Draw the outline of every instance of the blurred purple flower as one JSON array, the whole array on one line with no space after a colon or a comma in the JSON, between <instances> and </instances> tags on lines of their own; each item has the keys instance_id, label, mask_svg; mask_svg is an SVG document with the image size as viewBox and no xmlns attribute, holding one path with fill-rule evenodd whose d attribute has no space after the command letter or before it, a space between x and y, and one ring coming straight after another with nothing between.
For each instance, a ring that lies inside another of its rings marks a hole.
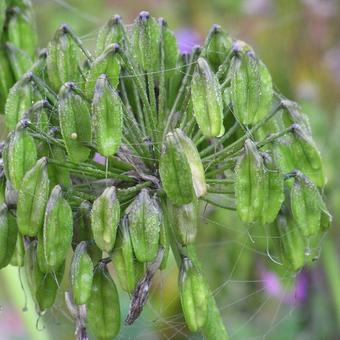
<instances>
[{"instance_id":1,"label":"blurred purple flower","mask_svg":"<svg viewBox=\"0 0 340 340\"><path fill-rule=\"evenodd\" d=\"M282 284L277 274L266 270L263 267L260 271L261 280L262 280L265 293L271 296L281 300L285 303L292 305L305 301L308 295L309 282L307 272L304 270L297 274L293 288L287 290Z\"/></svg>"},{"instance_id":2,"label":"blurred purple flower","mask_svg":"<svg viewBox=\"0 0 340 340\"><path fill-rule=\"evenodd\" d=\"M189 28L184 28L177 30L175 33L178 47L181 53L191 53L192 49L195 45L199 45L201 42L201 38L197 32Z\"/></svg>"},{"instance_id":3,"label":"blurred purple flower","mask_svg":"<svg viewBox=\"0 0 340 340\"><path fill-rule=\"evenodd\" d=\"M98 153L95 153L95 155L93 159L96 162L100 164L105 165L106 163L106 158Z\"/></svg>"}]
</instances>

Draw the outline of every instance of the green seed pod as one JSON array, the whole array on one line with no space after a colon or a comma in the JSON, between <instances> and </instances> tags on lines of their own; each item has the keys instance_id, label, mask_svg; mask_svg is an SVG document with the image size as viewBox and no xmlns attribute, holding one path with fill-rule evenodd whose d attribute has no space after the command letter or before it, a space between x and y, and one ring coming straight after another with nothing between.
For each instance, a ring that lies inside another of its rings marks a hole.
<instances>
[{"instance_id":1,"label":"green seed pod","mask_svg":"<svg viewBox=\"0 0 340 340\"><path fill-rule=\"evenodd\" d=\"M263 191L263 205L261 217L263 224L273 223L278 214L282 204L284 200L284 177L276 165L272 157L268 154L263 154L264 166Z\"/></svg>"},{"instance_id":2,"label":"green seed pod","mask_svg":"<svg viewBox=\"0 0 340 340\"><path fill-rule=\"evenodd\" d=\"M87 102L79 95L75 91L76 86L72 83L68 83L61 87L59 95L59 104L58 108L59 116L59 122L66 149L70 159L74 162L81 162L86 160L89 158L91 151L84 143L91 143L92 138L91 127L91 120L89 108Z\"/></svg>"},{"instance_id":3,"label":"green seed pod","mask_svg":"<svg viewBox=\"0 0 340 340\"><path fill-rule=\"evenodd\" d=\"M32 77L31 73L27 73L24 77L19 80L11 89L8 95L5 108L6 123L8 130L14 130L18 122L23 118L25 114L31 107L33 102L40 99L38 94L32 83Z\"/></svg>"},{"instance_id":4,"label":"green seed pod","mask_svg":"<svg viewBox=\"0 0 340 340\"><path fill-rule=\"evenodd\" d=\"M229 35L229 34L224 31L219 25L213 25L213 26L206 40L202 53L214 70L217 71L219 66L222 64L230 52L232 48L232 40Z\"/></svg>"},{"instance_id":5,"label":"green seed pod","mask_svg":"<svg viewBox=\"0 0 340 340\"><path fill-rule=\"evenodd\" d=\"M65 259L72 240L73 225L72 220L72 211L70 205L63 197L61 186L55 186L50 195L46 208L43 230L43 243L44 253L47 265L56 270L62 265Z\"/></svg>"},{"instance_id":6,"label":"green seed pod","mask_svg":"<svg viewBox=\"0 0 340 340\"><path fill-rule=\"evenodd\" d=\"M47 168L47 158L41 158L31 170L26 173L23 179L19 190L17 206L17 218L18 228L21 234L31 236L36 236L43 226L44 220L45 210L49 195L49 182Z\"/></svg>"},{"instance_id":7,"label":"green seed pod","mask_svg":"<svg viewBox=\"0 0 340 340\"><path fill-rule=\"evenodd\" d=\"M116 191L115 187L109 187L94 201L91 213L91 224L93 236L95 241L97 245L100 249L109 253L113 248L115 243L118 225L120 217L120 204L116 195Z\"/></svg>"},{"instance_id":8,"label":"green seed pod","mask_svg":"<svg viewBox=\"0 0 340 340\"><path fill-rule=\"evenodd\" d=\"M112 258L115 270L116 271L121 288L130 294L132 294L135 288L138 281L141 277L143 273L143 264L137 261L134 254L130 236L129 230L126 219L123 219L120 224L118 234L117 241L114 249Z\"/></svg>"},{"instance_id":9,"label":"green seed pod","mask_svg":"<svg viewBox=\"0 0 340 340\"><path fill-rule=\"evenodd\" d=\"M243 222L250 223L256 221L261 215L263 207L264 191L264 170L262 158L253 142L249 139L245 140L244 153L240 158L235 169L236 176L235 183L235 194L237 206L237 211L239 216Z\"/></svg>"},{"instance_id":10,"label":"green seed pod","mask_svg":"<svg viewBox=\"0 0 340 340\"><path fill-rule=\"evenodd\" d=\"M118 86L119 81L120 65L118 61L118 56L117 51L119 48L119 44L112 44L107 47L101 55L99 55L91 65L91 67L86 77L85 92L86 96L92 100L97 80L102 74L106 75L112 87L115 88Z\"/></svg>"},{"instance_id":11,"label":"green seed pod","mask_svg":"<svg viewBox=\"0 0 340 340\"><path fill-rule=\"evenodd\" d=\"M27 52L22 50L18 48L12 44L8 43L6 43L5 47L11 67L12 71L14 75L17 80L21 78L33 65L33 62L31 58L27 53Z\"/></svg>"},{"instance_id":12,"label":"green seed pod","mask_svg":"<svg viewBox=\"0 0 340 340\"><path fill-rule=\"evenodd\" d=\"M231 77L231 101L233 108L233 112L237 120L238 120L243 124L255 124L263 118L269 113L272 104L273 90L271 77L265 65L259 60L256 57L252 51L248 51L233 58Z\"/></svg>"},{"instance_id":13,"label":"green seed pod","mask_svg":"<svg viewBox=\"0 0 340 340\"><path fill-rule=\"evenodd\" d=\"M155 198L151 198L147 189L142 189L141 191L126 210L128 220L131 239L132 244L137 260L141 262L148 262L153 260L156 256L158 251L161 217L160 208Z\"/></svg>"},{"instance_id":14,"label":"green seed pod","mask_svg":"<svg viewBox=\"0 0 340 340\"><path fill-rule=\"evenodd\" d=\"M15 131L11 132L8 141L8 147L7 151L5 169L7 168L6 176L10 181L15 189L19 189L23 178L28 170L30 170L35 164L37 160L37 152L35 143L33 138L26 132L24 127L18 126Z\"/></svg>"},{"instance_id":15,"label":"green seed pod","mask_svg":"<svg viewBox=\"0 0 340 340\"><path fill-rule=\"evenodd\" d=\"M17 7L15 7L10 10L9 19L7 23L7 27L8 41L15 46L28 54L32 58L34 58L37 46L38 39L36 30L32 16L31 11L26 11Z\"/></svg>"},{"instance_id":16,"label":"green seed pod","mask_svg":"<svg viewBox=\"0 0 340 340\"><path fill-rule=\"evenodd\" d=\"M11 69L6 53L4 46L0 46L0 75L1 73L0 82L0 114L4 114L4 109L8 93L10 89L14 82L14 78Z\"/></svg>"},{"instance_id":17,"label":"green seed pod","mask_svg":"<svg viewBox=\"0 0 340 340\"><path fill-rule=\"evenodd\" d=\"M294 156L296 167L298 169L309 177L317 186L322 187L326 184L326 179L324 173L323 166L320 153L315 144L313 140L297 125L294 129L293 133L295 138L295 142L291 147L291 151ZM295 169L291 169L291 171Z\"/></svg>"},{"instance_id":18,"label":"green seed pod","mask_svg":"<svg viewBox=\"0 0 340 340\"><path fill-rule=\"evenodd\" d=\"M107 340L114 338L119 332L121 324L121 319L119 299L118 293L115 284L105 266L100 263L94 274L93 282L90 299L87 303L87 318L90 329L98 339Z\"/></svg>"},{"instance_id":19,"label":"green seed pod","mask_svg":"<svg viewBox=\"0 0 340 340\"><path fill-rule=\"evenodd\" d=\"M224 134L223 117L223 104L221 90L217 79L204 58L200 57L197 62L197 66L193 75L191 88L191 92L194 114L199 127L204 136L209 137L219 137Z\"/></svg>"},{"instance_id":20,"label":"green seed pod","mask_svg":"<svg viewBox=\"0 0 340 340\"><path fill-rule=\"evenodd\" d=\"M171 201L173 203L178 205L187 204L194 200L195 194L191 169L186 155L178 140L173 133L169 132L166 137L165 142L161 156L159 168L160 176L164 190Z\"/></svg>"},{"instance_id":21,"label":"green seed pod","mask_svg":"<svg viewBox=\"0 0 340 340\"><path fill-rule=\"evenodd\" d=\"M292 214L297 226L300 230L302 235L307 238L314 235L318 234L320 230L321 212L322 202L321 197L317 189L313 183L305 176L301 173L298 172L294 179L294 183L291 189L290 195L291 205Z\"/></svg>"},{"instance_id":22,"label":"green seed pod","mask_svg":"<svg viewBox=\"0 0 340 340\"><path fill-rule=\"evenodd\" d=\"M42 230L38 233L37 240L37 260L40 271L41 271L44 273L50 273L55 271L53 266L48 265L46 261L45 254L44 245L43 234L43 230Z\"/></svg>"},{"instance_id":23,"label":"green seed pod","mask_svg":"<svg viewBox=\"0 0 340 340\"><path fill-rule=\"evenodd\" d=\"M162 261L159 268L160 270L164 270L166 267L168 261L170 250L170 242L168 232L169 228L170 228L168 219L163 214L161 223L160 228L160 232L159 243L162 248L163 246L164 251Z\"/></svg>"},{"instance_id":24,"label":"green seed pod","mask_svg":"<svg viewBox=\"0 0 340 340\"><path fill-rule=\"evenodd\" d=\"M87 246L86 242L82 241L76 248L73 257L71 265L71 285L74 302L78 305L85 304L88 300L90 298L92 286L93 276L93 271L94 269L92 261L86 250Z\"/></svg>"},{"instance_id":25,"label":"green seed pod","mask_svg":"<svg viewBox=\"0 0 340 340\"><path fill-rule=\"evenodd\" d=\"M275 159L283 173L288 173L298 169L309 177L317 186L322 187L325 185L326 181L321 157L319 151L312 138L308 120L298 109L296 104L288 101L284 100L284 108L273 117L266 125L266 134L278 132L291 126L292 132L281 137L272 146ZM260 137L261 138L265 137L264 136L263 132ZM295 121L300 123L294 123Z\"/></svg>"},{"instance_id":26,"label":"green seed pod","mask_svg":"<svg viewBox=\"0 0 340 340\"><path fill-rule=\"evenodd\" d=\"M178 140L181 147L187 158L191 171L193 184L196 195L196 197L200 197L205 195L207 191L207 186L205 180L205 173L203 165L200 156L196 147L192 140L186 136L182 130L176 129L174 133L175 136Z\"/></svg>"},{"instance_id":27,"label":"green seed pod","mask_svg":"<svg viewBox=\"0 0 340 340\"><path fill-rule=\"evenodd\" d=\"M161 37L161 41L164 51L164 67L166 71L165 76L168 80L174 76L176 70L175 70L177 62L179 56L179 52L175 35L170 29L168 29L166 21L161 17L158 22L161 28L162 32Z\"/></svg>"},{"instance_id":28,"label":"green seed pod","mask_svg":"<svg viewBox=\"0 0 340 340\"><path fill-rule=\"evenodd\" d=\"M139 15L136 20L133 28L132 39L132 47L134 55L143 70L148 71L159 71L160 59L159 47L160 33L160 27L155 19L150 16L148 12L143 11Z\"/></svg>"},{"instance_id":29,"label":"green seed pod","mask_svg":"<svg viewBox=\"0 0 340 340\"><path fill-rule=\"evenodd\" d=\"M304 131L310 138L312 133L311 131L311 127L307 115L302 112L299 107L298 104L292 101L286 99L282 100L281 99L282 106L283 108L281 117L283 123L285 127L288 127L294 124L298 124L303 131Z\"/></svg>"},{"instance_id":30,"label":"green seed pod","mask_svg":"<svg viewBox=\"0 0 340 340\"><path fill-rule=\"evenodd\" d=\"M74 218L74 224L73 241L72 243L76 245L80 243L82 241L89 241L93 239L93 237L91 227L91 210L92 206L90 202L86 201L83 201L78 208Z\"/></svg>"},{"instance_id":31,"label":"green seed pod","mask_svg":"<svg viewBox=\"0 0 340 340\"><path fill-rule=\"evenodd\" d=\"M40 270L37 259L37 241L33 240L29 245L26 251L25 260L25 271L29 288L33 299L36 305L37 311L41 313L53 306L57 295L57 292L62 280L64 272L64 266L61 267L57 272L53 273L45 273Z\"/></svg>"},{"instance_id":32,"label":"green seed pod","mask_svg":"<svg viewBox=\"0 0 340 340\"><path fill-rule=\"evenodd\" d=\"M40 100L36 102L31 106L31 107L26 113L26 115L32 124L34 124L38 129L47 133L48 133L50 121L50 114L51 106L47 100Z\"/></svg>"},{"instance_id":33,"label":"green seed pod","mask_svg":"<svg viewBox=\"0 0 340 340\"><path fill-rule=\"evenodd\" d=\"M50 189L52 189L58 184L63 186L68 187L71 185L71 181L70 176L68 169L59 167L53 164L48 164L48 174L50 181ZM66 156L64 149L57 145L53 144L49 146L49 157L62 162L65 160Z\"/></svg>"},{"instance_id":34,"label":"green seed pod","mask_svg":"<svg viewBox=\"0 0 340 340\"><path fill-rule=\"evenodd\" d=\"M195 240L197 232L198 214L198 207L197 201L192 202L186 205L178 206L172 205L172 218L174 231L177 239L182 245L187 245L193 243Z\"/></svg>"},{"instance_id":35,"label":"green seed pod","mask_svg":"<svg viewBox=\"0 0 340 340\"><path fill-rule=\"evenodd\" d=\"M202 276L198 269L194 265L189 258L183 258L179 276L179 290L181 303L184 316L187 326L191 332L196 332L200 330L205 323L208 315L208 293Z\"/></svg>"},{"instance_id":36,"label":"green seed pod","mask_svg":"<svg viewBox=\"0 0 340 340\"><path fill-rule=\"evenodd\" d=\"M305 262L305 244L304 239L298 227L294 223L291 217L279 214L276 221L277 226L279 234L279 239L282 255L282 259L285 265L289 267L293 272L297 272L304 266Z\"/></svg>"},{"instance_id":37,"label":"green seed pod","mask_svg":"<svg viewBox=\"0 0 340 340\"><path fill-rule=\"evenodd\" d=\"M10 261L10 264L13 266L19 267L23 267L24 265L25 250L24 247L23 236L18 233L16 244L14 252Z\"/></svg>"},{"instance_id":38,"label":"green seed pod","mask_svg":"<svg viewBox=\"0 0 340 340\"><path fill-rule=\"evenodd\" d=\"M57 31L53 39L48 45L47 68L48 76L51 86L58 93L62 85L67 82L79 82L81 74L78 69L78 48L70 35L70 28L63 24Z\"/></svg>"},{"instance_id":39,"label":"green seed pod","mask_svg":"<svg viewBox=\"0 0 340 340\"><path fill-rule=\"evenodd\" d=\"M319 192L321 204L321 212L320 227L322 232L325 231L326 231L331 227L333 220L333 218L328 209L320 193Z\"/></svg>"},{"instance_id":40,"label":"green seed pod","mask_svg":"<svg viewBox=\"0 0 340 340\"><path fill-rule=\"evenodd\" d=\"M119 44L124 43L123 39L125 35L124 27L122 23L121 17L118 15L114 15L99 31L96 43L96 54L97 56L103 53L106 48L110 45L114 43L118 43Z\"/></svg>"},{"instance_id":41,"label":"green seed pod","mask_svg":"<svg viewBox=\"0 0 340 340\"><path fill-rule=\"evenodd\" d=\"M6 204L2 204L0 207L0 269L6 267L10 262L15 250L17 239L18 231L16 223L15 217L10 213Z\"/></svg>"},{"instance_id":42,"label":"green seed pod","mask_svg":"<svg viewBox=\"0 0 340 340\"><path fill-rule=\"evenodd\" d=\"M87 201L83 201L78 208L74 217L74 221L73 226L74 224L72 247L73 245L74 250L78 244L83 241L87 241L87 252L90 256L94 263L99 261L102 256L102 251L98 247L93 240L94 238L92 233L91 222L91 213L92 207L91 203Z\"/></svg>"},{"instance_id":43,"label":"green seed pod","mask_svg":"<svg viewBox=\"0 0 340 340\"><path fill-rule=\"evenodd\" d=\"M171 109L176 99L185 74L186 68L188 63L187 58L187 54L179 54L176 63L173 68L174 68L172 75L167 78L166 88L167 86L167 105L169 109ZM167 74L169 72L166 72L166 76Z\"/></svg>"},{"instance_id":44,"label":"green seed pod","mask_svg":"<svg viewBox=\"0 0 340 340\"><path fill-rule=\"evenodd\" d=\"M101 75L96 82L92 107L94 132L97 149L101 155L108 157L116 153L121 143L123 119L123 109L121 101L117 93L110 85L106 75Z\"/></svg>"}]
</instances>

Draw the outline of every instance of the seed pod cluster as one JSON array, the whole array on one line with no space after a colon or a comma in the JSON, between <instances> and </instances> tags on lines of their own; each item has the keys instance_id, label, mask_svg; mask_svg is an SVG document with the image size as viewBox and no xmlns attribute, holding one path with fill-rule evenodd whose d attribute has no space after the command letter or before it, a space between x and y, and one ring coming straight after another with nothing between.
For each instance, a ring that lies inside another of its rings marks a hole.
<instances>
[{"instance_id":1,"label":"seed pod cluster","mask_svg":"<svg viewBox=\"0 0 340 340\"><path fill-rule=\"evenodd\" d=\"M308 120L296 105L274 94L270 72L247 44L233 41L218 25L213 27L203 47L188 53L179 53L175 36L163 18L157 20L145 12L140 13L131 29L126 29L120 16L114 16L100 29L93 55L70 28L64 24L56 32L46 50L36 56L36 40L29 1L0 1L0 35L5 44L0 47L0 112L4 113L9 134L0 150L0 268L10 265L24 267L30 291L39 313L50 309L62 295L61 289L68 288L68 304L77 323L82 325L82 333L88 327L98 339L110 339L118 335L121 325L121 314L118 292L114 278L123 290L131 296L131 304L126 323L130 324L138 317L147 301L153 276L169 264L169 254L172 249L180 269L178 284L183 313L189 331L207 334L213 329L224 333L221 321L209 315L217 310L194 251L202 202L237 211L239 217L244 223L263 224L278 231L282 261L288 270L297 271L308 262L306 253L310 244L331 226L331 217L320 193L325 181L320 154L313 140Z\"/></svg>"},{"instance_id":2,"label":"seed pod cluster","mask_svg":"<svg viewBox=\"0 0 340 340\"><path fill-rule=\"evenodd\" d=\"M1 40L0 55L0 71L1 75L0 84L0 114L5 113L5 105L7 96L12 85L26 72L31 68L36 57L38 39L30 0L22 0L15 2L3 0L0 5L0 36ZM9 128L12 130L13 126Z\"/></svg>"}]
</instances>

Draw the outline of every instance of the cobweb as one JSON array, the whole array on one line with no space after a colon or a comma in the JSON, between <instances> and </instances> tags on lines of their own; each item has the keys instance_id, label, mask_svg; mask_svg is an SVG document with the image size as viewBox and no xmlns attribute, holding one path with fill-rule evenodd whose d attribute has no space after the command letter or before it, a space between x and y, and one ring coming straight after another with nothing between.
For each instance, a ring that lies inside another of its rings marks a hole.
<instances>
[{"instance_id":1,"label":"cobweb","mask_svg":"<svg viewBox=\"0 0 340 340\"><path fill-rule=\"evenodd\" d=\"M308 271L297 274L307 276L306 282L302 296L298 294L298 280L280 264L279 253L271 250L269 246L272 237L279 238L279 236L272 236L267 228L254 225L246 226L238 221L237 213L214 208L208 205L202 205L198 236L196 244L205 276L210 285L227 329L231 339L289 339L295 333L278 335L281 329L287 329L287 325L291 325L295 330L308 290ZM118 339L199 339L203 337L198 334L191 335L187 330L181 311L177 287L177 276L178 272L174 259L170 256L167 268L162 272L158 273L154 279L148 303L139 319L131 326L123 325ZM58 339L60 335L58 329L66 328L70 336L73 331L71 323L65 321L72 321L66 312L63 303L59 302L44 318L44 322L52 329L52 337ZM81 36L86 45L93 46L100 26L105 21L83 11L62 0L51 0L66 10L79 17L79 19L97 25L96 29ZM130 301L130 296L120 290L120 300L123 319L127 313ZM38 2L33 1L34 5L39 6ZM192 47L192 43L187 45L188 49Z\"/></svg>"}]
</instances>

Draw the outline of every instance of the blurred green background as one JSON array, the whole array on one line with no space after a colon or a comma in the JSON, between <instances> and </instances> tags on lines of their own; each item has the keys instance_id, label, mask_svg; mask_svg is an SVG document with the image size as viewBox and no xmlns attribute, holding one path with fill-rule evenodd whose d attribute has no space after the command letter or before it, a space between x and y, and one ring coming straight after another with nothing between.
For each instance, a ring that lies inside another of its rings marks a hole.
<instances>
[{"instance_id":1,"label":"blurred green background","mask_svg":"<svg viewBox=\"0 0 340 340\"><path fill-rule=\"evenodd\" d=\"M337 228L340 212L340 0L214 0L207 1L191 0L141 0L137 1L113 0L32 0L38 26L41 47L45 46L60 23L68 23L89 47L94 46L98 28L112 15L117 13L121 15L126 24L131 24L141 10L148 10L152 15L165 17L170 27L178 33L181 49L190 49L194 44L202 43L212 24L218 23L238 39L244 40L251 44L268 67L276 85L284 95L299 102L310 118L315 138L322 151L328 177L326 194L334 219L333 228L322 240L319 261L295 277L291 277L272 261L266 251L267 234L265 230L248 229L240 223L233 213L209 209L204 210L197 243L206 274L214 292L232 339L340 339L340 233ZM36 316L31 302L28 297L28 311L23 311L25 291L20 287L17 269L13 267L1 274L0 310L0 339L73 339L73 325L63 306L61 297L59 306L40 319ZM124 326L120 339L184 339L188 337L181 314L177 294L177 270L174 264L155 280L150 302L140 320L130 327ZM122 311L126 313L129 303L129 297L122 292ZM190 336L196 339L200 336Z\"/></svg>"}]
</instances>

